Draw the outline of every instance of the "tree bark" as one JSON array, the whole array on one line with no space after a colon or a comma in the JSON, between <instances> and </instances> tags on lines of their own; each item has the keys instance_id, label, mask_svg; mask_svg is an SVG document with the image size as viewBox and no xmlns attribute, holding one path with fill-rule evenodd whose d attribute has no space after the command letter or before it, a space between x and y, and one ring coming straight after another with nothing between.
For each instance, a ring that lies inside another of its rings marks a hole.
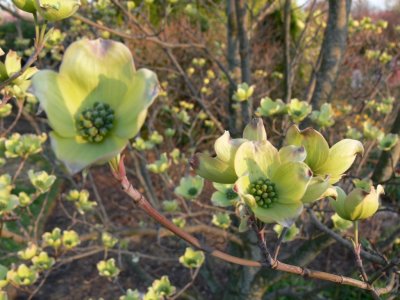
<instances>
[{"instance_id":1,"label":"tree bark","mask_svg":"<svg viewBox=\"0 0 400 300\"><path fill-rule=\"evenodd\" d=\"M233 72L236 65L237 37L237 32L236 28L235 19L234 0L226 0L227 29L227 55L228 71ZM236 135L238 131L236 110L231 106L234 104L232 99L236 89L236 86L231 83L229 85L228 95L229 99L226 103L226 111L228 112L227 121L227 125L232 135Z\"/></svg>"},{"instance_id":2,"label":"tree bark","mask_svg":"<svg viewBox=\"0 0 400 300\"><path fill-rule=\"evenodd\" d=\"M291 0L285 0L284 9L284 65L285 69L284 76L284 99L287 104L291 98L292 84L291 86L292 80L292 73L291 62L290 47L291 31L290 33L291 19Z\"/></svg>"},{"instance_id":3,"label":"tree bark","mask_svg":"<svg viewBox=\"0 0 400 300\"><path fill-rule=\"evenodd\" d=\"M372 176L373 183L379 183L384 182L390 179L393 174L400 157L400 142L398 142L396 146L389 151L383 151L376 166ZM399 107L396 118L393 124L390 132L396 134L400 134L400 107Z\"/></svg>"},{"instance_id":4,"label":"tree bark","mask_svg":"<svg viewBox=\"0 0 400 300\"><path fill-rule=\"evenodd\" d=\"M348 24L351 6L351 0L329 0L329 9L327 26L325 31L323 43L321 49L322 54L321 65L317 73L317 79L311 102L315 108L319 107L320 102L323 101L329 102L333 89L334 89L340 65L345 52L347 42Z\"/></svg>"},{"instance_id":5,"label":"tree bark","mask_svg":"<svg viewBox=\"0 0 400 300\"><path fill-rule=\"evenodd\" d=\"M242 82L250 85L251 83L250 51L249 40L247 35L246 20L246 0L235 0L235 4L237 24L238 33L239 49L241 68ZM242 128L249 123L252 112L252 100L251 99L242 102L242 115L243 121Z\"/></svg>"}]
</instances>

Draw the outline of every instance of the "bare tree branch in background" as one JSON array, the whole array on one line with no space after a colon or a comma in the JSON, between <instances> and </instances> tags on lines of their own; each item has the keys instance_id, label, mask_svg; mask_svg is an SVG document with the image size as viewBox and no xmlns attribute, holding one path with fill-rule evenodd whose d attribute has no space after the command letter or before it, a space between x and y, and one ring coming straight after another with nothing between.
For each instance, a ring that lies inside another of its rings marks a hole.
<instances>
[{"instance_id":1,"label":"bare tree branch in background","mask_svg":"<svg viewBox=\"0 0 400 300\"><path fill-rule=\"evenodd\" d=\"M340 65L345 52L347 42L348 24L351 6L351 0L329 0L329 12L327 25L321 50L322 55L321 60L321 65L317 73L316 83L311 102L317 108L322 100L329 101L334 88Z\"/></svg>"},{"instance_id":2,"label":"bare tree branch in background","mask_svg":"<svg viewBox=\"0 0 400 300\"><path fill-rule=\"evenodd\" d=\"M290 45L291 34L290 30L291 24L291 0L285 0L284 9L284 27L283 25L284 33L284 64L285 68L284 73L284 100L287 104L291 98L292 87L291 89L292 77L291 59L290 50L291 46Z\"/></svg>"},{"instance_id":3,"label":"bare tree branch in background","mask_svg":"<svg viewBox=\"0 0 400 300\"><path fill-rule=\"evenodd\" d=\"M236 31L234 4L233 0L226 0L227 29L227 57L228 69L231 73L233 71L236 65L236 61L237 39L237 29ZM237 129L237 119L236 112L232 106L233 103L232 98L237 87L230 83L228 93L229 98L226 102L226 110L228 113L228 118L227 122L229 130L232 134L236 133Z\"/></svg>"},{"instance_id":4,"label":"bare tree branch in background","mask_svg":"<svg viewBox=\"0 0 400 300\"><path fill-rule=\"evenodd\" d=\"M238 35L239 47L239 51L241 67L242 82L251 85L251 74L250 51L249 40L248 38L246 24L246 14L247 10L246 5L246 1L242 0L235 0L235 4L237 24ZM248 124L250 120L250 116L252 115L252 102L250 98L248 101L242 101L242 118L243 116L242 124ZM241 126L244 127L244 125Z\"/></svg>"}]
</instances>

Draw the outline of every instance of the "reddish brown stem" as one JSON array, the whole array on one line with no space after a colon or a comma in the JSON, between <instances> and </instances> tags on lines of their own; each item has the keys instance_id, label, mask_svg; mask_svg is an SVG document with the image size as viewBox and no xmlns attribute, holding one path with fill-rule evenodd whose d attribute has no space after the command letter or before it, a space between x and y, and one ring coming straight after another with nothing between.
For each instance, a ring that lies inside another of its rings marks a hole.
<instances>
[{"instance_id":1,"label":"reddish brown stem","mask_svg":"<svg viewBox=\"0 0 400 300\"><path fill-rule=\"evenodd\" d=\"M351 278L339 275L313 270L283 263L270 257L267 258L268 264L236 257L210 247L202 243L196 238L175 225L153 208L142 194L132 186L122 169L124 164L121 162L120 167L119 174L113 173L120 183L124 192L144 211L157 222L193 246L227 262L250 267L261 267L267 265L273 269L306 277L318 279L356 287L361 289L370 290L374 289L371 285L365 282ZM380 290L378 289L375 291L379 294Z\"/></svg>"}]
</instances>

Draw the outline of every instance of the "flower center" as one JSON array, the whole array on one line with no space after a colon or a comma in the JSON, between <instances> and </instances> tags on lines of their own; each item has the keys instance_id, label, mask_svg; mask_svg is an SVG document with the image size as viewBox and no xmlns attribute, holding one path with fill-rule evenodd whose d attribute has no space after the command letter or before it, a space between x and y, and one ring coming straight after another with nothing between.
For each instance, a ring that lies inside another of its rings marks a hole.
<instances>
[{"instance_id":1,"label":"flower center","mask_svg":"<svg viewBox=\"0 0 400 300\"><path fill-rule=\"evenodd\" d=\"M237 197L237 193L232 189L228 189L226 192L226 197L228 200L232 200L236 198Z\"/></svg>"},{"instance_id":2,"label":"flower center","mask_svg":"<svg viewBox=\"0 0 400 300\"><path fill-rule=\"evenodd\" d=\"M278 196L276 192L275 185L275 184L268 179L260 179L250 184L248 192L255 197L257 205L263 208L268 208L277 200Z\"/></svg>"},{"instance_id":3,"label":"flower center","mask_svg":"<svg viewBox=\"0 0 400 300\"><path fill-rule=\"evenodd\" d=\"M97 143L101 142L113 127L114 117L114 110L107 104L95 102L92 108L88 108L82 111L76 118L76 126L79 133L84 139L92 143Z\"/></svg>"},{"instance_id":4,"label":"flower center","mask_svg":"<svg viewBox=\"0 0 400 300\"><path fill-rule=\"evenodd\" d=\"M196 195L198 191L197 188L193 187L192 187L188 190L188 194L191 196L195 196Z\"/></svg>"}]
</instances>

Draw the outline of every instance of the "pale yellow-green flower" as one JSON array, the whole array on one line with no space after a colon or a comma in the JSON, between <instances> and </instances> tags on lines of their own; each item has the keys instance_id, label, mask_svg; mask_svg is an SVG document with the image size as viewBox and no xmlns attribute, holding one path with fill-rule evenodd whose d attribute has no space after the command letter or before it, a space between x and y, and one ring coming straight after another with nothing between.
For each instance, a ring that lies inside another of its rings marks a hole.
<instances>
[{"instance_id":1,"label":"pale yellow-green flower","mask_svg":"<svg viewBox=\"0 0 400 300\"><path fill-rule=\"evenodd\" d=\"M245 128L243 134L243 138L232 139L228 131L225 131L225 133L215 141L214 148L217 157L212 157L204 153L198 153L192 158L191 165L198 175L204 178L214 182L228 184L234 183L238 178L235 170L234 163L236 152L241 145L247 140L258 141L263 141L267 139L266 132L261 118L254 118Z\"/></svg>"},{"instance_id":2,"label":"pale yellow-green flower","mask_svg":"<svg viewBox=\"0 0 400 300\"><path fill-rule=\"evenodd\" d=\"M384 193L384 188L379 184L376 189L372 186L367 190L360 188L356 188L351 191L348 195L339 187L335 187L337 193L337 197L331 199L330 203L340 217L346 220L353 221L364 219L368 218L375 214L378 209L379 205L379 199L380 195Z\"/></svg>"},{"instance_id":3,"label":"pale yellow-green flower","mask_svg":"<svg viewBox=\"0 0 400 300\"><path fill-rule=\"evenodd\" d=\"M35 0L12 0L12 1L15 5L16 6L20 9L26 12L32 13L36 12L35 4Z\"/></svg>"},{"instance_id":4,"label":"pale yellow-green flower","mask_svg":"<svg viewBox=\"0 0 400 300\"><path fill-rule=\"evenodd\" d=\"M158 93L158 83L156 75L152 71L145 69L135 70L134 64L130 50L121 43L108 40L91 40L83 39L70 45L64 55L59 73L48 70L41 71L35 75L32 81L33 91L46 113L53 130L50 134L52 147L59 159L63 161L70 172L75 173L92 164L106 162L123 150L129 139L136 135L144 122L148 108Z\"/></svg>"},{"instance_id":5,"label":"pale yellow-green flower","mask_svg":"<svg viewBox=\"0 0 400 300\"><path fill-rule=\"evenodd\" d=\"M360 141L349 139L343 139L330 147L324 137L317 131L311 128L300 131L297 126L293 125L288 131L285 140L285 145L290 145L303 146L307 152L307 156L305 162L311 169L313 172L315 177L319 177L321 180L325 180L328 175L329 177L329 183L333 184L339 181L345 171L347 171L351 166L356 158L357 154L363 154L364 148Z\"/></svg>"},{"instance_id":6,"label":"pale yellow-green flower","mask_svg":"<svg viewBox=\"0 0 400 300\"><path fill-rule=\"evenodd\" d=\"M286 147L278 151L272 144L267 141L258 142L248 141L241 145L236 154L235 159L235 171L239 177L235 184L235 189L243 200L250 208L258 219L266 223L272 223L276 222L286 227L290 227L295 219L301 212L303 208L302 199L312 178L312 173L308 166L303 162L305 156L303 148L293 147Z\"/></svg>"},{"instance_id":7,"label":"pale yellow-green flower","mask_svg":"<svg viewBox=\"0 0 400 300\"><path fill-rule=\"evenodd\" d=\"M185 249L185 253L179 258L179 262L185 266L186 267L191 269L194 268L198 268L203 264L205 260L205 256L203 252L201 251L197 251L189 247Z\"/></svg>"},{"instance_id":8,"label":"pale yellow-green flower","mask_svg":"<svg viewBox=\"0 0 400 300\"><path fill-rule=\"evenodd\" d=\"M81 0L35 0L35 6L37 10L43 18L49 21L58 21L69 17L73 15L79 8L81 4Z\"/></svg>"}]
</instances>

